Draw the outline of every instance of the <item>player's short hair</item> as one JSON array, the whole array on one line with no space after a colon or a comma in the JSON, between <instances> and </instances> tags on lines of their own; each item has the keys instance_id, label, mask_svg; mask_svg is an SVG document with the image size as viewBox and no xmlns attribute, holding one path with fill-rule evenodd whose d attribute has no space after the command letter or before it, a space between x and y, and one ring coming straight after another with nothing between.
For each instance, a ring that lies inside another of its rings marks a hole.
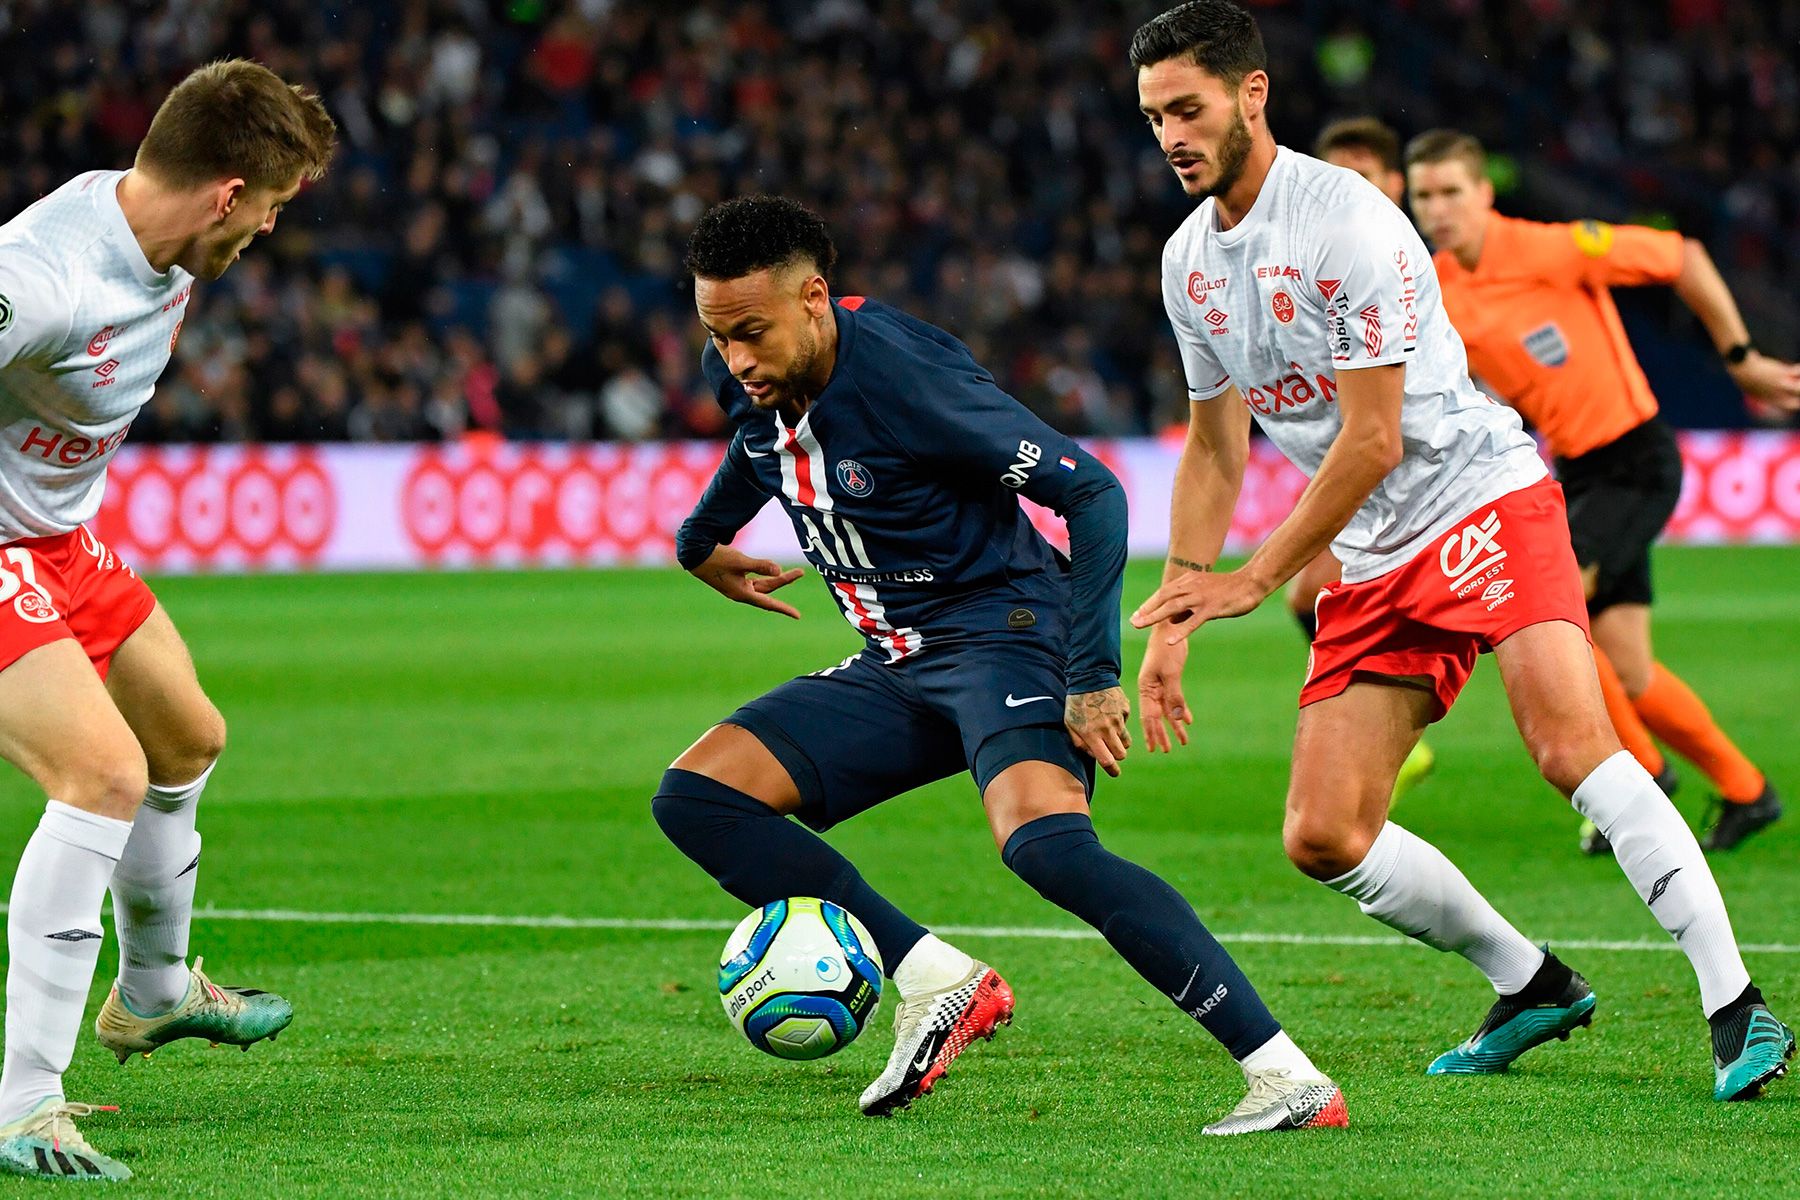
<instances>
[{"instance_id":1,"label":"player's short hair","mask_svg":"<svg viewBox=\"0 0 1800 1200\"><path fill-rule=\"evenodd\" d=\"M1473 176L1478 180L1485 176L1487 156L1481 142L1474 136L1454 129L1443 128L1427 131L1417 136L1406 146L1405 161L1408 168L1418 164L1432 164L1460 160L1468 166Z\"/></svg>"},{"instance_id":2,"label":"player's short hair","mask_svg":"<svg viewBox=\"0 0 1800 1200\"><path fill-rule=\"evenodd\" d=\"M1332 151L1348 149L1367 151L1374 156L1385 171L1401 171L1401 145L1398 133L1375 116L1361 116L1341 119L1330 123L1320 132L1315 142L1314 156L1325 159Z\"/></svg>"},{"instance_id":3,"label":"player's short hair","mask_svg":"<svg viewBox=\"0 0 1800 1200\"><path fill-rule=\"evenodd\" d=\"M170 184L184 188L227 178L242 178L250 187L284 189L298 177L315 181L324 175L336 146L336 126L316 93L299 85L290 85L263 65L241 58L216 61L194 70L166 96L137 152L136 167Z\"/></svg>"},{"instance_id":4,"label":"player's short hair","mask_svg":"<svg viewBox=\"0 0 1800 1200\"><path fill-rule=\"evenodd\" d=\"M1252 15L1230 0L1190 0L1164 12L1137 28L1128 51L1132 66L1141 69L1170 59L1185 58L1218 78L1230 89L1235 89L1250 72L1267 69L1267 57L1261 33Z\"/></svg>"},{"instance_id":5,"label":"player's short hair","mask_svg":"<svg viewBox=\"0 0 1800 1200\"><path fill-rule=\"evenodd\" d=\"M827 279L838 255L824 219L800 203L783 197L759 195L733 198L713 206L701 217L691 236L683 264L694 277L715 280L737 279L763 269L781 268L807 261Z\"/></svg>"}]
</instances>

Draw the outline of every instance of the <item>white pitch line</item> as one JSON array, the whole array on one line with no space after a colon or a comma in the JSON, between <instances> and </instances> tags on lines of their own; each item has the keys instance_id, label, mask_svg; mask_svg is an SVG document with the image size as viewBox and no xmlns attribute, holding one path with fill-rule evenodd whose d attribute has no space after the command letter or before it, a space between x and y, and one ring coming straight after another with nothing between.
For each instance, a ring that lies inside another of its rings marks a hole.
<instances>
[{"instance_id":1,"label":"white pitch line","mask_svg":"<svg viewBox=\"0 0 1800 1200\"><path fill-rule=\"evenodd\" d=\"M553 915L527 915L381 912L316 912L299 910L203 908L195 911L194 918L204 920L309 924L354 924L666 932L726 932L735 927L734 921L706 919L574 917ZM1221 943L1356 947L1412 947L1420 944L1398 936L1306 934L1246 931L1214 933ZM1100 935L1091 929L1031 926L945 925L935 931L950 936L1053 940L1098 940ZM1679 947L1671 941L1634 941L1583 939L1551 939L1558 949L1639 953L1679 953ZM1800 943L1741 944L1743 952L1763 954L1800 954Z\"/></svg>"}]
</instances>

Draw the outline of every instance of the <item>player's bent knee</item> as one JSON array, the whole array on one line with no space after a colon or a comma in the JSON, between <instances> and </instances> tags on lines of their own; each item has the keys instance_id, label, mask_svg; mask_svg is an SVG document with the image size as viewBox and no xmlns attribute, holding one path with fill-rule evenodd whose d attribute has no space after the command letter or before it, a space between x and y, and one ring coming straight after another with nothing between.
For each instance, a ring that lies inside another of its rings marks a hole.
<instances>
[{"instance_id":1,"label":"player's bent knee","mask_svg":"<svg viewBox=\"0 0 1800 1200\"><path fill-rule=\"evenodd\" d=\"M159 786L176 787L191 783L206 773L223 753L226 743L226 726L223 715L208 702L204 715L183 730L177 745L162 748L150 756L151 782Z\"/></svg>"},{"instance_id":2,"label":"player's bent knee","mask_svg":"<svg viewBox=\"0 0 1800 1200\"><path fill-rule=\"evenodd\" d=\"M1589 731L1559 731L1533 738L1530 748L1536 766L1544 779L1564 794L1572 794L1600 764L1620 750L1617 738L1610 731L1593 730Z\"/></svg>"},{"instance_id":3,"label":"player's bent knee","mask_svg":"<svg viewBox=\"0 0 1800 1200\"><path fill-rule=\"evenodd\" d=\"M1354 825L1307 818L1303 815L1290 815L1283 828L1283 849L1295 867L1310 878L1325 880L1337 878L1356 868L1367 855L1374 837Z\"/></svg>"},{"instance_id":4,"label":"player's bent knee","mask_svg":"<svg viewBox=\"0 0 1800 1200\"><path fill-rule=\"evenodd\" d=\"M750 797L783 814L792 813L801 807L802 797L790 771L757 734L739 725L721 724L710 729L671 764L670 771L688 772L705 778Z\"/></svg>"},{"instance_id":5,"label":"player's bent knee","mask_svg":"<svg viewBox=\"0 0 1800 1200\"><path fill-rule=\"evenodd\" d=\"M132 820L149 787L149 774L146 761L140 749L134 744L87 756L81 763L44 781L48 796L72 807L116 819Z\"/></svg>"}]
</instances>

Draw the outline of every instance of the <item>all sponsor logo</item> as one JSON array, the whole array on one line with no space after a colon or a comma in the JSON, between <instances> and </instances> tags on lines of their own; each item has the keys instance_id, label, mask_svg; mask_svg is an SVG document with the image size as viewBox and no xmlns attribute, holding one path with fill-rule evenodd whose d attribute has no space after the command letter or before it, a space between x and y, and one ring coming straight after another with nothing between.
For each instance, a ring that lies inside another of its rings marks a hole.
<instances>
[{"instance_id":1,"label":"all sponsor logo","mask_svg":"<svg viewBox=\"0 0 1800 1200\"><path fill-rule=\"evenodd\" d=\"M1331 348L1335 361L1349 361L1351 342L1348 327L1349 299L1341 293L1342 279L1318 279L1315 283L1325 302L1327 325L1327 341Z\"/></svg>"},{"instance_id":2,"label":"all sponsor logo","mask_svg":"<svg viewBox=\"0 0 1800 1200\"><path fill-rule=\"evenodd\" d=\"M1224 287L1227 281L1227 277L1208 280L1201 271L1194 271L1189 275L1187 283L1187 292L1193 302L1198 305L1206 304L1209 292Z\"/></svg>"},{"instance_id":3,"label":"all sponsor logo","mask_svg":"<svg viewBox=\"0 0 1800 1200\"><path fill-rule=\"evenodd\" d=\"M1277 290L1271 298L1271 311L1276 320L1284 324L1292 323L1295 315L1295 304L1288 292Z\"/></svg>"},{"instance_id":4,"label":"all sponsor logo","mask_svg":"<svg viewBox=\"0 0 1800 1200\"><path fill-rule=\"evenodd\" d=\"M1481 521L1473 522L1447 537L1440 550L1440 566L1449 583L1449 588L1459 599L1466 598L1482 588L1480 600L1490 612L1513 598L1512 580L1501 578L1509 554L1497 541L1502 526L1498 513L1490 510Z\"/></svg>"},{"instance_id":5,"label":"all sponsor logo","mask_svg":"<svg viewBox=\"0 0 1800 1200\"><path fill-rule=\"evenodd\" d=\"M1551 322L1526 333L1522 339L1522 343L1528 354L1541 365L1557 369L1567 363L1569 351L1568 343L1558 325Z\"/></svg>"},{"instance_id":6,"label":"all sponsor logo","mask_svg":"<svg viewBox=\"0 0 1800 1200\"><path fill-rule=\"evenodd\" d=\"M1334 381L1321 374L1315 374L1309 379L1297 362L1289 361L1290 373L1273 382L1250 387L1242 393L1244 401L1252 410L1266 417L1276 416L1285 408L1302 408L1322 395L1329 404L1336 401L1337 387Z\"/></svg>"},{"instance_id":7,"label":"all sponsor logo","mask_svg":"<svg viewBox=\"0 0 1800 1200\"><path fill-rule=\"evenodd\" d=\"M1418 322L1416 306L1416 290L1415 281L1406 251L1402 249L1395 252L1394 261L1401 274L1402 289L1400 298L1403 320L1402 336L1404 344L1409 348L1416 342Z\"/></svg>"},{"instance_id":8,"label":"all sponsor logo","mask_svg":"<svg viewBox=\"0 0 1800 1200\"><path fill-rule=\"evenodd\" d=\"M1589 258L1602 258L1609 252L1614 242L1615 232L1612 225L1592 219L1586 219L1574 223L1571 227L1571 236L1580 252Z\"/></svg>"},{"instance_id":9,"label":"all sponsor logo","mask_svg":"<svg viewBox=\"0 0 1800 1200\"><path fill-rule=\"evenodd\" d=\"M1016 459L1000 479L1002 483L1015 489L1022 488L1029 479L1030 473L1042 460L1042 450L1040 446L1027 440L1022 440L1019 444Z\"/></svg>"},{"instance_id":10,"label":"all sponsor logo","mask_svg":"<svg viewBox=\"0 0 1800 1200\"><path fill-rule=\"evenodd\" d=\"M1382 354L1383 337L1379 304L1370 304L1359 312L1364 328L1364 344L1367 354L1373 358Z\"/></svg>"},{"instance_id":11,"label":"all sponsor logo","mask_svg":"<svg viewBox=\"0 0 1800 1200\"><path fill-rule=\"evenodd\" d=\"M852 497L860 498L868 496L873 490L872 476L857 460L845 459L838 462L835 469L837 480L845 492Z\"/></svg>"},{"instance_id":12,"label":"all sponsor logo","mask_svg":"<svg viewBox=\"0 0 1800 1200\"><path fill-rule=\"evenodd\" d=\"M115 335L117 331L113 325L107 325L93 335L86 347L87 353L90 357L98 357L104 353L108 345Z\"/></svg>"}]
</instances>

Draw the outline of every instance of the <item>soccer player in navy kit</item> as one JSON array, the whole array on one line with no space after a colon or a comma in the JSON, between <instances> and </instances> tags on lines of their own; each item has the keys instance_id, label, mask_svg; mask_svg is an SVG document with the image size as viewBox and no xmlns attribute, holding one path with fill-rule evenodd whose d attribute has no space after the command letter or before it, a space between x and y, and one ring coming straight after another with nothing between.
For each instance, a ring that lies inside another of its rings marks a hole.
<instances>
[{"instance_id":1,"label":"soccer player in navy kit","mask_svg":"<svg viewBox=\"0 0 1800 1200\"><path fill-rule=\"evenodd\" d=\"M859 654L748 702L683 753L664 776L652 809L666 835L738 900L753 906L797 894L833 900L868 927L899 995L894 1049L886 1070L860 1097L865 1114L887 1114L927 1092L968 1044L1011 1018L1014 996L999 974L927 932L875 891L816 832L920 785L969 770L1006 865L1046 898L1093 925L1145 979L1201 1022L1243 1066L1258 1121L1236 1120L1227 1132L1347 1124L1342 1094L1290 1040L1188 903L1162 879L1102 848L1087 814L1096 764L1115 776L1130 744L1120 670L1118 609L1127 535L1124 493L1108 469L1008 397L953 336L861 296L832 300L825 278L836 257L825 223L791 200L750 196L715 206L697 225L688 253L700 318L712 340L702 359L708 380L737 429L714 479L676 539L680 564L728 598L798 618L774 593L802 576L727 545L771 497L780 497L809 560L866 644ZM1072 562L1060 558L1028 523L1014 492L1051 507L1068 520Z\"/></svg>"}]
</instances>

